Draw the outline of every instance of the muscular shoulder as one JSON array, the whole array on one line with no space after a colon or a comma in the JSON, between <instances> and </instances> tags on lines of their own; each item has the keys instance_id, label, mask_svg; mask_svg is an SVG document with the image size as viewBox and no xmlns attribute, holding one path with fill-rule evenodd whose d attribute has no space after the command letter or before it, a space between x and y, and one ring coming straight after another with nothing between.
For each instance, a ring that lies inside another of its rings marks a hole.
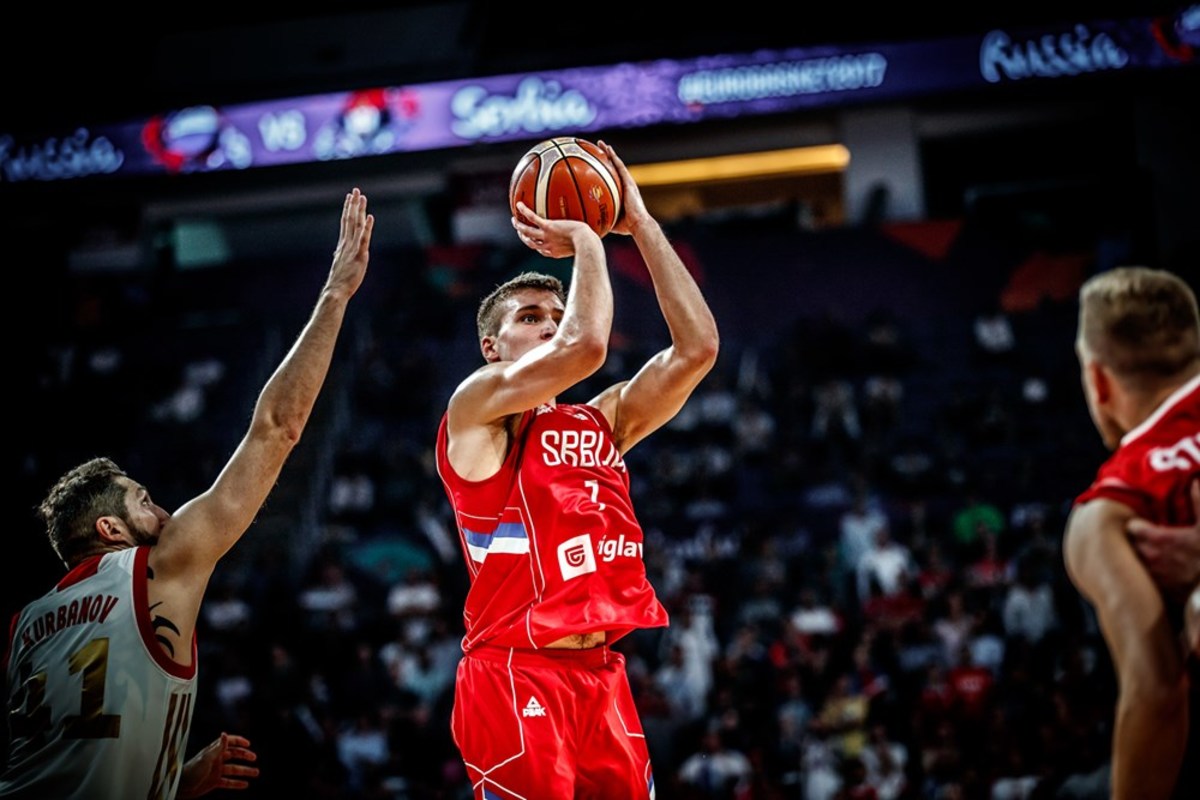
<instances>
[{"instance_id":1,"label":"muscular shoulder","mask_svg":"<svg viewBox=\"0 0 1200 800\"><path fill-rule=\"evenodd\" d=\"M1099 498L1075 505L1067 521L1063 544L1063 553L1068 575L1075 584L1083 589L1088 583L1088 579L1098 564L1129 550L1125 529L1134 512L1129 506L1111 499Z\"/></svg>"}]
</instances>

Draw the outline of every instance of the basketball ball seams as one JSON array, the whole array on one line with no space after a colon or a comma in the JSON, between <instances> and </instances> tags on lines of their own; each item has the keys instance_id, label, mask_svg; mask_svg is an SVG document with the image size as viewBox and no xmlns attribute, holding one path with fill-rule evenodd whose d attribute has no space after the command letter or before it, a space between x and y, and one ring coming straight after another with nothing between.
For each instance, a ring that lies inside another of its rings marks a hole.
<instances>
[{"instance_id":1,"label":"basketball ball seams","mask_svg":"<svg viewBox=\"0 0 1200 800\"><path fill-rule=\"evenodd\" d=\"M517 164L510 179L509 198L511 212L516 215L516 202L524 200L537 215L549 219L571 219L583 222L603 237L609 232L620 212L622 202L621 189L616 173L603 150L597 145L585 139L564 136L548 139L530 148Z\"/></svg>"},{"instance_id":2,"label":"basketball ball seams","mask_svg":"<svg viewBox=\"0 0 1200 800\"><path fill-rule=\"evenodd\" d=\"M563 156L562 167L566 172L571 182L580 213L584 221L592 227L596 227L589 214L585 194L574 166L569 156L582 157L582 149L577 146L571 147L564 147L560 142L559 149Z\"/></svg>"}]
</instances>

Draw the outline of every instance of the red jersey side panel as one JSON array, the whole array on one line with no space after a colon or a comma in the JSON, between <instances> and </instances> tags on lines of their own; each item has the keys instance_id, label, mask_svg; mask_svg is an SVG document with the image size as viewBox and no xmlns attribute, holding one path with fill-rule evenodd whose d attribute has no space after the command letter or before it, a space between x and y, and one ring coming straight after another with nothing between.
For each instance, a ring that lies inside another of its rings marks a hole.
<instances>
[{"instance_id":1,"label":"red jersey side panel","mask_svg":"<svg viewBox=\"0 0 1200 800\"><path fill-rule=\"evenodd\" d=\"M446 416L439 427L436 451L439 474L454 512L471 583L464 610L464 651L484 642L503 647L539 648L566 635L605 631L610 644L635 629L666 626L667 614L646 577L643 555L643 533L633 511L627 471L605 418L588 405L545 405L522 414L510 452L498 473L483 481L467 481L458 476L448 462Z\"/></svg>"}]
</instances>

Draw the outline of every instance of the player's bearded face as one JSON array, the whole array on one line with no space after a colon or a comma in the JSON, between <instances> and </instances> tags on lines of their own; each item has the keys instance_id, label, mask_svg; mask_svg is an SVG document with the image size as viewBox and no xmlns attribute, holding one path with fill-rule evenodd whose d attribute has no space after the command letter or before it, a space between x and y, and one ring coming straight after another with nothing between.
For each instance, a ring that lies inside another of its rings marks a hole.
<instances>
[{"instance_id":1,"label":"player's bearded face","mask_svg":"<svg viewBox=\"0 0 1200 800\"><path fill-rule=\"evenodd\" d=\"M161 526L156 519L149 522L135 518L125 518L125 523L134 541L134 546L138 546L154 544L158 541Z\"/></svg>"}]
</instances>

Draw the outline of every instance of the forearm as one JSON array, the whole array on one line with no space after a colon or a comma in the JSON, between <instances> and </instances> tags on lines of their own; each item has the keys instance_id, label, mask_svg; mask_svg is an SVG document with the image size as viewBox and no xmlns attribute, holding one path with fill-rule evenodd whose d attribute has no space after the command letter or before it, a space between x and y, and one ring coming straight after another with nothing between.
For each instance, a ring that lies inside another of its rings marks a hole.
<instances>
[{"instance_id":1,"label":"forearm","mask_svg":"<svg viewBox=\"0 0 1200 800\"><path fill-rule=\"evenodd\" d=\"M657 221L649 219L640 224L632 235L652 278L657 298L676 350L686 355L695 353L705 356L716 351L718 343L718 332L714 317L697 284Z\"/></svg>"},{"instance_id":2,"label":"forearm","mask_svg":"<svg viewBox=\"0 0 1200 800\"><path fill-rule=\"evenodd\" d=\"M255 422L261 421L285 431L287 436L294 441L298 439L307 422L329 369L350 296L346 292L327 287L321 294L311 316L288 352L262 390L255 411Z\"/></svg>"},{"instance_id":3,"label":"forearm","mask_svg":"<svg viewBox=\"0 0 1200 800\"><path fill-rule=\"evenodd\" d=\"M1131 686L1123 688L1116 715L1113 740L1112 777L1113 800L1153 800L1170 798L1183 760L1189 725L1187 695L1183 683L1167 686L1139 686L1137 681Z\"/></svg>"},{"instance_id":4,"label":"forearm","mask_svg":"<svg viewBox=\"0 0 1200 800\"><path fill-rule=\"evenodd\" d=\"M191 759L184 763L181 769L179 786L176 796L180 800L187 800L202 796L205 792L199 790L208 769L202 762L201 754L198 754Z\"/></svg>"},{"instance_id":5,"label":"forearm","mask_svg":"<svg viewBox=\"0 0 1200 800\"><path fill-rule=\"evenodd\" d=\"M613 318L613 294L603 246L598 236L582 230L573 236L575 251L571 284L559 332L564 341L586 341L595 340L607 345Z\"/></svg>"}]
</instances>

